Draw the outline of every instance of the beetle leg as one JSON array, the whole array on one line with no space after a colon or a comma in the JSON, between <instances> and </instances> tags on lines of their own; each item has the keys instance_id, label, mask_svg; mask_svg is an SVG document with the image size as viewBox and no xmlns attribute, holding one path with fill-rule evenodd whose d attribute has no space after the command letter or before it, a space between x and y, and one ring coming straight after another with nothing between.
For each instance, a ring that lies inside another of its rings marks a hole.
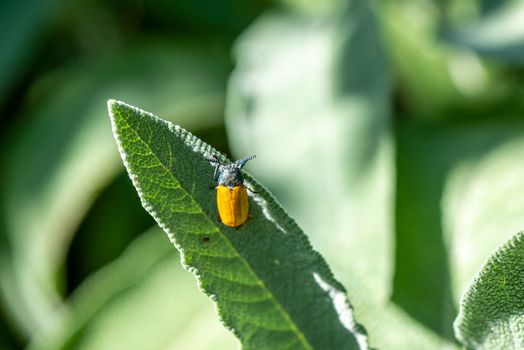
<instances>
[{"instance_id":1,"label":"beetle leg","mask_svg":"<svg viewBox=\"0 0 524 350\"><path fill-rule=\"evenodd\" d=\"M258 194L259 192L253 190L247 186L246 185L246 189L252 193L254 194Z\"/></svg>"},{"instance_id":2,"label":"beetle leg","mask_svg":"<svg viewBox=\"0 0 524 350\"><path fill-rule=\"evenodd\" d=\"M212 155L212 156L205 157L206 160L212 164L216 165L215 166L214 173L213 177L216 182L218 180L219 170L222 165L222 164L218 158L217 159L216 155Z\"/></svg>"}]
</instances>

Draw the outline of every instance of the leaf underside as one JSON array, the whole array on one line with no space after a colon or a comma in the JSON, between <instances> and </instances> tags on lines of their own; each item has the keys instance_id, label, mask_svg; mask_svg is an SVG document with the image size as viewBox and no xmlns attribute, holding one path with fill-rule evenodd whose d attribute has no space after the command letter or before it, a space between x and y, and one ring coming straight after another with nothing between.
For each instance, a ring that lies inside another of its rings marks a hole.
<instances>
[{"instance_id":1,"label":"leaf underside","mask_svg":"<svg viewBox=\"0 0 524 350\"><path fill-rule=\"evenodd\" d=\"M216 302L221 320L240 340L245 349L352 349L368 347L364 329L353 320L352 309L342 285L336 281L324 259L312 249L306 236L269 193L247 174L245 183L256 192L250 194L250 218L246 224L236 229L218 223L214 191L208 190L212 184L213 166L204 158L214 154L223 162L228 162L224 156L182 128L122 102L110 100L108 104L114 134L127 170L139 194L142 204L164 230L181 253L183 265L196 276L200 288Z\"/></svg>"},{"instance_id":2,"label":"leaf underside","mask_svg":"<svg viewBox=\"0 0 524 350\"><path fill-rule=\"evenodd\" d=\"M456 337L468 348L475 349L524 349L524 232L520 232L498 249L488 260L467 289L461 301L459 314L454 324Z\"/></svg>"}]
</instances>

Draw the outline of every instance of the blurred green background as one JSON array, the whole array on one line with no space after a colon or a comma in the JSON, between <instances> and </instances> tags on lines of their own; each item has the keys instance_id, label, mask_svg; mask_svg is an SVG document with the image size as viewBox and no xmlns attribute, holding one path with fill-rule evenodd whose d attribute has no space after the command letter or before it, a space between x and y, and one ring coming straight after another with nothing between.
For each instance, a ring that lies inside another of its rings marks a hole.
<instances>
[{"instance_id":1,"label":"blurred green background","mask_svg":"<svg viewBox=\"0 0 524 350\"><path fill-rule=\"evenodd\" d=\"M221 326L211 301L200 293L191 275L182 268L174 248L143 209L120 161L106 109L107 98L119 99L179 124L233 158L255 153L258 158L247 169L264 183L298 222L348 290L358 319L367 329L373 346L383 349L450 349L458 347L451 328L463 289L488 255L503 241L524 227L524 1L399 0L369 1L248 0L198 1L2 0L0 10L0 349L238 349L236 338Z\"/></svg>"}]
</instances>

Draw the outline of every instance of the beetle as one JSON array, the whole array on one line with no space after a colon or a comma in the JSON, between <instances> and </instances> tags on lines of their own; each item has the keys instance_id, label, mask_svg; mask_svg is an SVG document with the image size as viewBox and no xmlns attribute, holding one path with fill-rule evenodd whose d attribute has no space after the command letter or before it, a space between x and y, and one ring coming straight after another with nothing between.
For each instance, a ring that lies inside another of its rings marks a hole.
<instances>
[{"instance_id":1,"label":"beetle","mask_svg":"<svg viewBox=\"0 0 524 350\"><path fill-rule=\"evenodd\" d=\"M214 177L216 193L217 207L220 221L227 226L234 227L238 227L242 225L247 221L249 212L249 206L248 201L247 188L244 184L244 179L241 170L248 161L253 159L257 156L254 155L238 160L230 164L223 164L215 157L206 159L215 165Z\"/></svg>"}]
</instances>

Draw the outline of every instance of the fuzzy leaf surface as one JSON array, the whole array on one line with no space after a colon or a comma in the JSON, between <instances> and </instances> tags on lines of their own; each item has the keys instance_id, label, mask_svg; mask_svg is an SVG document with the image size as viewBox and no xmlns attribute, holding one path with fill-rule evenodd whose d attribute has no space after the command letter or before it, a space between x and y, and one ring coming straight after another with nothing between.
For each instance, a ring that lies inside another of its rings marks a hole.
<instances>
[{"instance_id":1,"label":"fuzzy leaf surface","mask_svg":"<svg viewBox=\"0 0 524 350\"><path fill-rule=\"evenodd\" d=\"M255 191L250 196L250 217L247 223L236 229L225 226L217 220L215 193L208 188L213 184L213 167L205 158L215 154L222 162L228 162L225 157L182 128L122 102L111 100L108 105L114 132L123 160L145 208L161 226L181 253L183 265L195 275L201 289L216 302L221 320L240 340L245 349L352 349L368 347L364 329L354 321L352 309L343 286L335 280L325 260L312 249L306 236L270 194L250 176L246 174L246 185Z\"/></svg>"},{"instance_id":2,"label":"fuzzy leaf surface","mask_svg":"<svg viewBox=\"0 0 524 350\"><path fill-rule=\"evenodd\" d=\"M469 349L524 349L524 232L520 232L502 246L490 257L467 289L461 301L459 314L454 324L456 337Z\"/></svg>"}]
</instances>

